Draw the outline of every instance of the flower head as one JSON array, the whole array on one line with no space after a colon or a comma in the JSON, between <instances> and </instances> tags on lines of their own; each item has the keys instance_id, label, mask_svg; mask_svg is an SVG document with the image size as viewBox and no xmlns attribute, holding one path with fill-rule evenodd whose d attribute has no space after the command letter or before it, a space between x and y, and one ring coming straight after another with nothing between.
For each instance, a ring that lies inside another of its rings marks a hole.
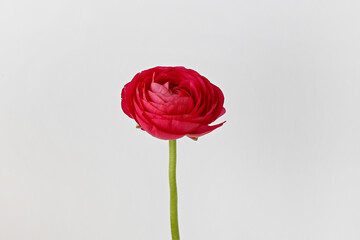
<instances>
[{"instance_id":1,"label":"flower head","mask_svg":"<svg viewBox=\"0 0 360 240\"><path fill-rule=\"evenodd\" d=\"M155 67L136 74L132 81L126 84L121 93L121 105L125 114L134 119L141 128L153 136L165 140L172 140L187 136L194 139L206 134L223 125L224 122L212 126L208 126L225 113L223 93L218 87L209 82L210 81L193 70L182 67Z\"/></svg>"}]
</instances>

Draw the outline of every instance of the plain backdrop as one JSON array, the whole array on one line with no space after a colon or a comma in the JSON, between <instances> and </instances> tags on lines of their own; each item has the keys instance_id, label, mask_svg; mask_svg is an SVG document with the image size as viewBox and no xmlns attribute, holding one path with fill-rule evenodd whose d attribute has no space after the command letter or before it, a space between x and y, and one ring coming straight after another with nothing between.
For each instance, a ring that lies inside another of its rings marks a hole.
<instances>
[{"instance_id":1,"label":"plain backdrop","mask_svg":"<svg viewBox=\"0 0 360 240\"><path fill-rule=\"evenodd\" d=\"M168 142L154 138L135 127L136 123L122 112L120 106L120 90L139 71L156 66L183 66L197 70L224 91L227 113L218 121L227 120L225 125L195 142L187 138L178 140L178 180L180 233L183 240L360 240L360 19L360 2L347 0L225 0L219 1L181 0L126 1L112 0L94 1L76 0L50 1L0 0L0 240L170 240L168 171Z\"/></svg>"}]
</instances>

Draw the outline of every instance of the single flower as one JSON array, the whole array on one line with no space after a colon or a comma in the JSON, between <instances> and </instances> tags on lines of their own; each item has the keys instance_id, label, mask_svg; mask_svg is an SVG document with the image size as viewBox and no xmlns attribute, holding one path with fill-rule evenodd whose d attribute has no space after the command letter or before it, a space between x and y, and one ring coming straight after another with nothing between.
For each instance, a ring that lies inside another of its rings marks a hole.
<instances>
[{"instance_id":1,"label":"single flower","mask_svg":"<svg viewBox=\"0 0 360 240\"><path fill-rule=\"evenodd\" d=\"M132 81L126 84L121 93L121 105L124 113L135 120L141 129L158 138L166 140L174 140L186 136L196 140L197 138L210 132L223 125L224 122L211 126L209 125L225 113L224 102L224 97L221 90L207 79L195 71L184 67L156 67L137 73Z\"/></svg>"}]
</instances>

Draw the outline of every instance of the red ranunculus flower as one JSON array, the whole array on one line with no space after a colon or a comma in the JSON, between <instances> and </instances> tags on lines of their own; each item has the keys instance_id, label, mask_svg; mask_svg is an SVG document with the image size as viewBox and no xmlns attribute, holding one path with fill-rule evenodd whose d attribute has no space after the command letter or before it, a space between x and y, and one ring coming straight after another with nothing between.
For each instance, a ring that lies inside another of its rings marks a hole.
<instances>
[{"instance_id":1,"label":"red ranunculus flower","mask_svg":"<svg viewBox=\"0 0 360 240\"><path fill-rule=\"evenodd\" d=\"M121 105L124 113L135 120L140 125L141 129L158 138L166 140L172 140L187 136L194 139L206 134L223 125L225 122L211 126L208 125L225 113L224 102L224 97L222 91L198 73L196 71L182 67L155 67L136 74L132 81L126 84L121 93Z\"/></svg>"}]
</instances>

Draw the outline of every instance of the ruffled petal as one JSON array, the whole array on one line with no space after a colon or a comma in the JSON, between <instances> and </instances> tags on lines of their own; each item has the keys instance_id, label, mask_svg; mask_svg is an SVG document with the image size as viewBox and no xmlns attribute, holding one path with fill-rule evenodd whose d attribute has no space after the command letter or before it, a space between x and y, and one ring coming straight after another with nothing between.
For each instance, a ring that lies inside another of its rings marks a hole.
<instances>
[{"instance_id":1,"label":"ruffled petal","mask_svg":"<svg viewBox=\"0 0 360 240\"><path fill-rule=\"evenodd\" d=\"M216 125L210 126L204 125L197 129L197 131L187 134L185 135L191 138L197 138L211 132L217 128L221 127L226 121L225 121L221 123Z\"/></svg>"}]
</instances>

